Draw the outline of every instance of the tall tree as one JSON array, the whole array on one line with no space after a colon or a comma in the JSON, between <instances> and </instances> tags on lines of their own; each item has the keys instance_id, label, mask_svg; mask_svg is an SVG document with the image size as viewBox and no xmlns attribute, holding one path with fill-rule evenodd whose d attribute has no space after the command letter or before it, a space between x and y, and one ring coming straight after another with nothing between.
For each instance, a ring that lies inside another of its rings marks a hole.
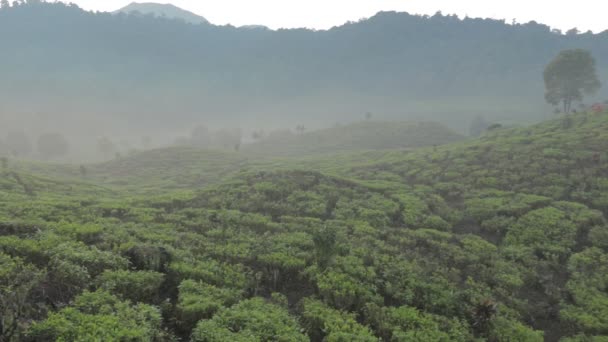
<instances>
[{"instance_id":1,"label":"tall tree","mask_svg":"<svg viewBox=\"0 0 608 342\"><path fill-rule=\"evenodd\" d=\"M601 86L596 70L596 64L595 60L589 51L581 49L574 49L561 51L545 69L544 74L544 80L546 89L545 98L548 103L556 106L562 103L564 112L567 114L571 111L573 101L582 101L584 95L589 95L595 93Z\"/></svg>"}]
</instances>

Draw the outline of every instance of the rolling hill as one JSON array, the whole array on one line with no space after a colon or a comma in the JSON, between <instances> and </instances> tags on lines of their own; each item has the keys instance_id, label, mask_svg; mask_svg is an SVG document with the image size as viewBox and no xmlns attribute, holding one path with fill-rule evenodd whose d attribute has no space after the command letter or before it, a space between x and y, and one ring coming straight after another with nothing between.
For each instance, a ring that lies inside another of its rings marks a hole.
<instances>
[{"instance_id":1,"label":"rolling hill","mask_svg":"<svg viewBox=\"0 0 608 342\"><path fill-rule=\"evenodd\" d=\"M285 133L267 137L258 142L244 146L242 151L277 156L305 156L313 154L333 154L337 152L390 149L411 149L425 146L440 145L465 139L463 136L438 123L426 122L385 122L369 121L337 126L330 128L308 132L303 132L295 134Z\"/></svg>"},{"instance_id":2,"label":"rolling hill","mask_svg":"<svg viewBox=\"0 0 608 342\"><path fill-rule=\"evenodd\" d=\"M20 340L24 336L39 340L189 339L193 341L266 340L273 336L295 341L351 340L524 341L600 341L608 336L606 280L608 255L608 113L579 113L527 127L494 129L475 139L416 149L338 152L332 156L310 154L299 158L255 159L255 167L241 168L240 155L180 148L147 152L99 166L89 174L54 182L32 174L45 170L42 163L26 172L23 165L8 163L1 172L19 175L3 179L0 185L0 296L10 305L1 307L3 319L18 322L16 330L0 331L5 341ZM194 182L185 190L181 179L197 170L214 176L213 182ZM112 192L90 194L102 173ZM145 184L146 194L137 196L133 184ZM234 163L233 173L221 166Z\"/></svg>"}]
</instances>

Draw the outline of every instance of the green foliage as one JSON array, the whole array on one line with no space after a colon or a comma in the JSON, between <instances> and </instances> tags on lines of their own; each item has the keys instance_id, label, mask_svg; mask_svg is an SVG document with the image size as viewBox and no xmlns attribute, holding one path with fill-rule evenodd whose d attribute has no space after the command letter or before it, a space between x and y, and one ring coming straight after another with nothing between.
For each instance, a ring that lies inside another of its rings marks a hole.
<instances>
[{"instance_id":1,"label":"green foliage","mask_svg":"<svg viewBox=\"0 0 608 342\"><path fill-rule=\"evenodd\" d=\"M111 252L99 250L97 247L90 247L80 242L71 241L73 242L65 242L51 248L48 252L51 257L71 262L85 267L91 276L95 277L109 269L117 270L126 268L128 264L127 260Z\"/></svg>"},{"instance_id":2,"label":"green foliage","mask_svg":"<svg viewBox=\"0 0 608 342\"><path fill-rule=\"evenodd\" d=\"M183 326L185 331L191 331L198 322L203 319L210 319L216 312L225 307L229 307L237 303L241 298L243 294L241 290L237 290L226 288L221 288L201 282L197 282L192 280L184 280L179 286L179 296L177 308L179 313L180 324Z\"/></svg>"},{"instance_id":3,"label":"green foliage","mask_svg":"<svg viewBox=\"0 0 608 342\"><path fill-rule=\"evenodd\" d=\"M553 105L557 105L562 101L565 114L570 113L573 101L583 101L583 94L594 94L601 86L596 71L595 60L592 56L591 52L583 49L577 49L575 50L564 50L547 66L544 72L544 76L546 91L545 97L548 103Z\"/></svg>"},{"instance_id":4,"label":"green foliage","mask_svg":"<svg viewBox=\"0 0 608 342\"><path fill-rule=\"evenodd\" d=\"M413 308L405 306L399 307L381 308L374 305L369 305L366 309L366 315L371 324L382 338L382 340L389 341L468 341L472 338L467 330L466 326L457 320L450 320L444 317L424 314Z\"/></svg>"},{"instance_id":5,"label":"green foliage","mask_svg":"<svg viewBox=\"0 0 608 342\"><path fill-rule=\"evenodd\" d=\"M320 269L323 270L328 266L337 252L336 248L337 240L337 233L334 227L325 225L315 232L313 236L313 240L315 248L315 255L317 263Z\"/></svg>"},{"instance_id":6,"label":"green foliage","mask_svg":"<svg viewBox=\"0 0 608 342\"><path fill-rule=\"evenodd\" d=\"M106 292L101 291L92 293L86 292L77 298L74 305L50 314L48 318L42 322L34 324L31 329L29 335L37 340L76 341L121 341L125 340L132 341L159 341L164 339L165 335L161 328L161 315L157 308L143 304L132 305L128 302L123 302Z\"/></svg>"},{"instance_id":7,"label":"green foliage","mask_svg":"<svg viewBox=\"0 0 608 342\"><path fill-rule=\"evenodd\" d=\"M572 255L568 263L568 269L572 275L566 286L566 287L573 301L564 301L563 308L560 312L561 318L576 325L585 331L594 334L599 334L603 335L608 334L608 293L605 292L608 285L608 254L603 253L600 249L592 247L585 250L579 253Z\"/></svg>"},{"instance_id":8,"label":"green foliage","mask_svg":"<svg viewBox=\"0 0 608 342\"><path fill-rule=\"evenodd\" d=\"M229 308L222 309L210 320L204 320L199 323L192 334L192 341L200 342L241 341L307 341L306 337L299 332L299 328L295 319L289 315L286 310L276 305L268 303L260 298L255 298L243 301L236 305Z\"/></svg>"},{"instance_id":9,"label":"green foliage","mask_svg":"<svg viewBox=\"0 0 608 342\"><path fill-rule=\"evenodd\" d=\"M165 274L149 271L134 271L121 270L113 271L107 270L97 278L99 287L122 298L135 302L154 303L158 301L160 288L165 280Z\"/></svg>"},{"instance_id":10,"label":"green foliage","mask_svg":"<svg viewBox=\"0 0 608 342\"><path fill-rule=\"evenodd\" d=\"M360 342L369 341L369 342L378 341L378 339L374 337L369 328L362 325L357 322L354 315L341 311L333 309L322 302L314 299L306 298L303 303L302 314L302 323L305 328L308 335L312 341L340 342L351 341L356 341Z\"/></svg>"},{"instance_id":11,"label":"green foliage","mask_svg":"<svg viewBox=\"0 0 608 342\"><path fill-rule=\"evenodd\" d=\"M218 183L201 189L170 164L174 163L188 173L205 164L230 162L212 152L184 153L191 163L176 158L174 150L129 157L101 166L90 166L86 181L73 166L15 162L10 170L19 170L21 184L12 176L0 178L0 281L3 340L171 340L173 334L180 340L263 340L366 341L455 340L526 341L570 339L576 341L601 340L607 333L606 226L608 180L604 176L608 167L608 116L601 114L572 115L572 126L565 129L557 119L529 127L488 131L479 139L431 149L365 152L298 159L257 160L254 168L234 174L220 167L204 166ZM118 187L130 169L140 169L136 183ZM142 196L131 187L148 183ZM147 162L158 174L146 175ZM43 172L63 181L35 176ZM23 184L36 194L29 196ZM189 185L193 191L179 191ZM113 184L109 190L98 186Z\"/></svg>"},{"instance_id":12,"label":"green foliage","mask_svg":"<svg viewBox=\"0 0 608 342\"><path fill-rule=\"evenodd\" d=\"M524 246L533 253L544 258L549 258L554 255L561 256L568 254L575 245L578 226L575 223L567 219L566 213L556 208L549 207L530 212L521 217L514 226L512 226L506 237L506 243L515 245Z\"/></svg>"},{"instance_id":13,"label":"green foliage","mask_svg":"<svg viewBox=\"0 0 608 342\"><path fill-rule=\"evenodd\" d=\"M43 273L30 265L25 264L21 259L13 258L0 252L0 340L10 342L19 340L23 333L27 328L30 318L39 316L44 309L35 304L39 296L37 292L43 280Z\"/></svg>"},{"instance_id":14,"label":"green foliage","mask_svg":"<svg viewBox=\"0 0 608 342\"><path fill-rule=\"evenodd\" d=\"M523 341L530 342L541 342L545 340L544 337L543 332L532 329L519 322L502 317L498 317L492 321L492 330L490 334L490 339L499 342Z\"/></svg>"}]
</instances>

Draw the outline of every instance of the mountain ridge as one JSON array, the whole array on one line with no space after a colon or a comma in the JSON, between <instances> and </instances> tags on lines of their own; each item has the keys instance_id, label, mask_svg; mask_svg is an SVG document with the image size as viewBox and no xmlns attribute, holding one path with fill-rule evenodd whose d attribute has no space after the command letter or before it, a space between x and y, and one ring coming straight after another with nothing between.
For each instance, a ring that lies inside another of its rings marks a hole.
<instances>
[{"instance_id":1,"label":"mountain ridge","mask_svg":"<svg viewBox=\"0 0 608 342\"><path fill-rule=\"evenodd\" d=\"M165 17L171 19L181 19L188 23L197 24L209 24L209 21L205 18L192 12L169 3L143 2L133 2L113 12L114 14L121 13L125 13L130 14L138 12L144 15L153 15L156 17Z\"/></svg>"},{"instance_id":2,"label":"mountain ridge","mask_svg":"<svg viewBox=\"0 0 608 342\"><path fill-rule=\"evenodd\" d=\"M196 25L144 16L123 16L88 12L59 3L28 4L0 10L0 31L13 33L3 41L0 90L6 97L2 110L12 119L0 125L0 130L26 130L29 136L36 136L50 129L76 135L68 129L79 124L93 132L86 136L118 135L117 139L128 137L171 133L169 141L189 133L193 125L203 124L209 127L240 127L247 131L292 128L301 123L307 127L327 127L361 120L367 112L374 113L374 119L393 121L438 121L463 134L476 116L484 116L486 121L507 124L526 124L536 122L551 114L552 108L545 103L542 73L545 65L562 49L583 48L593 52L602 82L608 79L608 33L569 35L558 34L545 25L534 23L512 25L499 20L460 18L440 15L426 17L394 12L382 12L368 19L323 31L302 29L262 30L210 25ZM587 104L608 99L607 86L596 97L586 100ZM70 105L59 99L71 98Z\"/></svg>"}]
</instances>

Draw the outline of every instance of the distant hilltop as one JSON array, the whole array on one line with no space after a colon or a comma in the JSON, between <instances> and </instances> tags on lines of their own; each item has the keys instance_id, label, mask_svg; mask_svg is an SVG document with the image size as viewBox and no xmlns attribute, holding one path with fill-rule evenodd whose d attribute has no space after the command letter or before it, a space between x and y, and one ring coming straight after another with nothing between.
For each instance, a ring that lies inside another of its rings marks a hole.
<instances>
[{"instance_id":1,"label":"distant hilltop","mask_svg":"<svg viewBox=\"0 0 608 342\"><path fill-rule=\"evenodd\" d=\"M181 19L188 23L197 24L209 24L209 21L203 17L178 7L171 4L151 3L150 2L144 3L133 2L128 5L120 9L113 12L114 13L128 13L126 14L137 12L147 16L151 14L157 17L164 17L172 19Z\"/></svg>"}]
</instances>

